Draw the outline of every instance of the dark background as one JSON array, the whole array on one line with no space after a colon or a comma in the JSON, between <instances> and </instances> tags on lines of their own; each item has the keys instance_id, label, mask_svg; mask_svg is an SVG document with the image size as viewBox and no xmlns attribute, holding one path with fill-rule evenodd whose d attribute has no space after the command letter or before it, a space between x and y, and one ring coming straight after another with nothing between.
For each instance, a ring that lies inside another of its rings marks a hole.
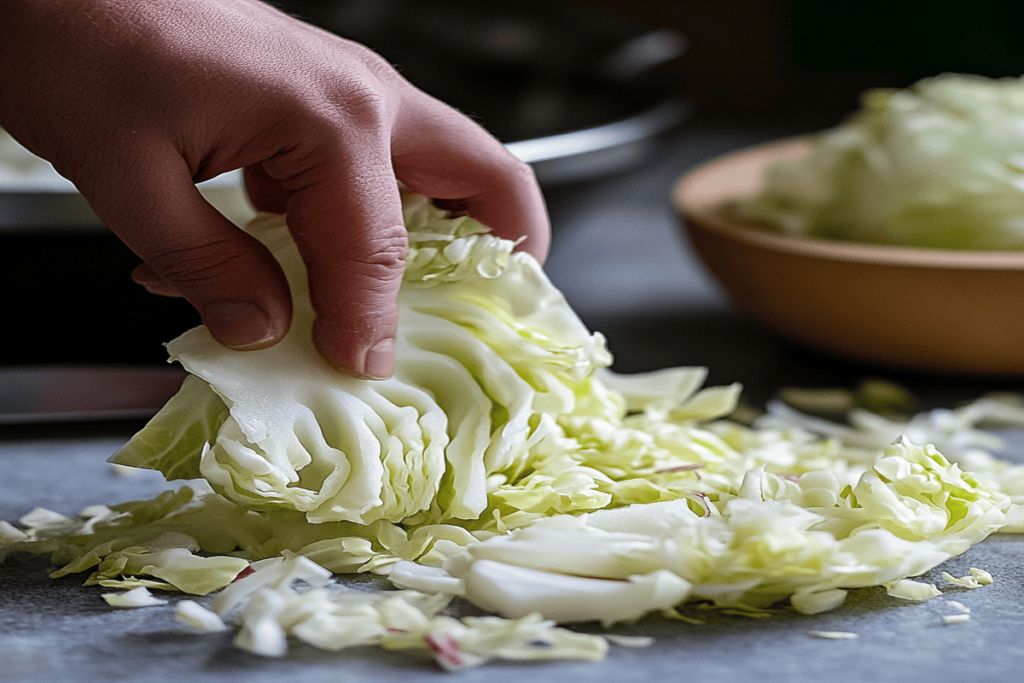
<instances>
[{"instance_id":1,"label":"dark background","mask_svg":"<svg viewBox=\"0 0 1024 683\"><path fill-rule=\"evenodd\" d=\"M692 47L677 69L688 90L707 112L747 116L761 114L791 115L804 109L846 112L856 106L858 93L867 86L904 86L920 78L945 72L975 73L991 77L1018 76L1024 73L1024 3L1005 0L948 1L894 0L723 0L717 3L688 0L570 0L576 5L655 25L675 27L687 33Z\"/></svg>"}]
</instances>

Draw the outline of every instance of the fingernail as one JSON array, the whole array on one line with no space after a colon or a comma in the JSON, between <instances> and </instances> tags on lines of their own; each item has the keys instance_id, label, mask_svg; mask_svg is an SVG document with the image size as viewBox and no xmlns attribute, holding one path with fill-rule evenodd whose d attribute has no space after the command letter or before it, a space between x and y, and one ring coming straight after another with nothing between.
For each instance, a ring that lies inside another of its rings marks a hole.
<instances>
[{"instance_id":1,"label":"fingernail","mask_svg":"<svg viewBox=\"0 0 1024 683\"><path fill-rule=\"evenodd\" d=\"M369 349L364 357L363 374L367 377L375 379L384 379L389 377L393 374L395 365L394 344L394 339L384 339Z\"/></svg>"},{"instance_id":2,"label":"fingernail","mask_svg":"<svg viewBox=\"0 0 1024 683\"><path fill-rule=\"evenodd\" d=\"M248 301L221 301L204 306L202 312L202 320L214 338L223 345L236 350L252 350L270 346L275 340L274 331L266 314L262 308Z\"/></svg>"}]
</instances>

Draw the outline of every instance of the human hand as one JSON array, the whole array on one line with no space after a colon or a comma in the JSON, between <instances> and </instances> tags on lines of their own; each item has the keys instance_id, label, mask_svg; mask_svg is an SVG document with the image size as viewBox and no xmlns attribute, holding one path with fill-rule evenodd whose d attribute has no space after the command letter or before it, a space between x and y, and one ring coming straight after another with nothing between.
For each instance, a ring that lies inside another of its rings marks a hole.
<instances>
[{"instance_id":1,"label":"human hand","mask_svg":"<svg viewBox=\"0 0 1024 683\"><path fill-rule=\"evenodd\" d=\"M527 237L522 247L543 261L550 236L543 199L530 170L471 120L413 87L380 57L361 46L291 18L256 0L4 0L0 33L0 124L75 184L97 214L145 263L133 276L154 292L187 298L217 341L236 349L264 348L282 339L290 324L291 304L286 281L269 251L210 207L193 183L242 167L250 199L258 210L284 213L306 265L316 319L312 334L318 350L333 367L358 377L383 378L393 372L397 306L407 244L397 183L465 211L506 238Z\"/></svg>"}]
</instances>

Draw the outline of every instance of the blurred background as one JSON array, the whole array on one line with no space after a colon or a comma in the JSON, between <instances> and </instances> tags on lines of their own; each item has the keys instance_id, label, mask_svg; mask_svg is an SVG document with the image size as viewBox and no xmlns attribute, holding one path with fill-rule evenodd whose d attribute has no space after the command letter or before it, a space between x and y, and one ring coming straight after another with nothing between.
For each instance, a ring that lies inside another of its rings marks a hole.
<instances>
[{"instance_id":1,"label":"blurred background","mask_svg":"<svg viewBox=\"0 0 1024 683\"><path fill-rule=\"evenodd\" d=\"M705 111L743 116L770 114L793 116L805 111L841 115L855 108L859 93L866 87L907 85L921 78L945 72L973 73L993 77L1018 76L1024 73L1024 44L1018 32L1024 21L1024 4L1007 0L978 0L973 2L905 0L859 0L855 2L823 2L819 0L724 0L714 3L683 0L572 0L573 5L632 18L649 26L667 26L683 31L690 37L691 49L677 67L685 86Z\"/></svg>"},{"instance_id":2,"label":"blurred background","mask_svg":"<svg viewBox=\"0 0 1024 683\"><path fill-rule=\"evenodd\" d=\"M547 271L592 328L620 330L616 342L642 347L648 328L680 330L728 306L687 253L674 228L668 197L673 178L709 157L748 144L829 127L856 108L859 95L867 87L907 85L920 78L949 71L1008 77L1024 74L1024 3L977 0L971 2L864 0L855 3L814 0L414 0L287 0L275 4L327 29L363 43L385 56L414 84L472 116L536 168L548 199L556 239ZM40 365L158 365L167 359L162 344L198 322L185 302L151 296L130 282L129 271L139 261L93 218L86 205L67 188L0 185L0 259L7 333L1 336L0 365L21 370ZM714 363L709 347L725 348L747 329L733 320L705 335L715 343L690 340L672 354L619 355L626 369L644 369L666 362ZM655 234L642 232L651 224L660 226ZM634 318L615 317L628 308ZM651 311L647 324L635 317Z\"/></svg>"}]
</instances>

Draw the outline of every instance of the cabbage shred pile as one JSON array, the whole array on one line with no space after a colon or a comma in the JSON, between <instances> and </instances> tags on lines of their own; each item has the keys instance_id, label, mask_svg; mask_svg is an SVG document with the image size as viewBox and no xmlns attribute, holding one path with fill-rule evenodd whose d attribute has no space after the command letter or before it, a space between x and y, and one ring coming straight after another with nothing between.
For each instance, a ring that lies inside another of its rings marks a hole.
<instances>
[{"instance_id":1,"label":"cabbage shred pile","mask_svg":"<svg viewBox=\"0 0 1024 683\"><path fill-rule=\"evenodd\" d=\"M225 350L200 327L169 343L170 354L191 372L179 394L111 460L120 465L157 469L168 478L190 481L149 501L88 508L74 518L36 509L15 525L0 522L0 560L15 552L49 553L59 576L89 571L87 583L120 589L168 589L200 596L248 585L238 644L263 654L282 654L286 635L331 649L369 642L431 648L440 661L484 661L488 656L541 657L525 645L544 637L557 655L599 659L608 646L555 628L553 624L597 620L609 625L698 600L729 608L760 609L785 601L807 614L836 608L850 588L897 584L963 552L997 530L1023 530L1024 471L989 455L999 445L972 428L986 419L1024 425L1024 406L1007 396L901 423L875 416L841 427L776 407L750 427L727 418L737 408L739 386L702 388L705 370L681 367L632 377L612 374L604 338L587 330L534 260L468 217L451 218L420 195L402 196L411 245L402 289L395 375L384 382L351 379L330 370L314 349L304 270L281 215L261 215L249 228L279 259L292 287L296 317L284 341L254 353ZM330 573L387 575L407 598L356 603L326 586ZM457 622L439 612L453 595L512 620ZM207 618L199 605L185 609L184 620L216 630L242 599ZM309 583L314 576L318 592L292 590L293 568Z\"/></svg>"},{"instance_id":2,"label":"cabbage shred pile","mask_svg":"<svg viewBox=\"0 0 1024 683\"><path fill-rule=\"evenodd\" d=\"M1024 81L1020 78L989 79L978 76L947 74L923 80L903 90L873 89L862 95L861 109L836 128L815 135L812 152L804 158L779 163L766 169L763 188L757 196L740 204L741 214L770 223L789 234L883 244L949 249L984 250L1024 250Z\"/></svg>"}]
</instances>

